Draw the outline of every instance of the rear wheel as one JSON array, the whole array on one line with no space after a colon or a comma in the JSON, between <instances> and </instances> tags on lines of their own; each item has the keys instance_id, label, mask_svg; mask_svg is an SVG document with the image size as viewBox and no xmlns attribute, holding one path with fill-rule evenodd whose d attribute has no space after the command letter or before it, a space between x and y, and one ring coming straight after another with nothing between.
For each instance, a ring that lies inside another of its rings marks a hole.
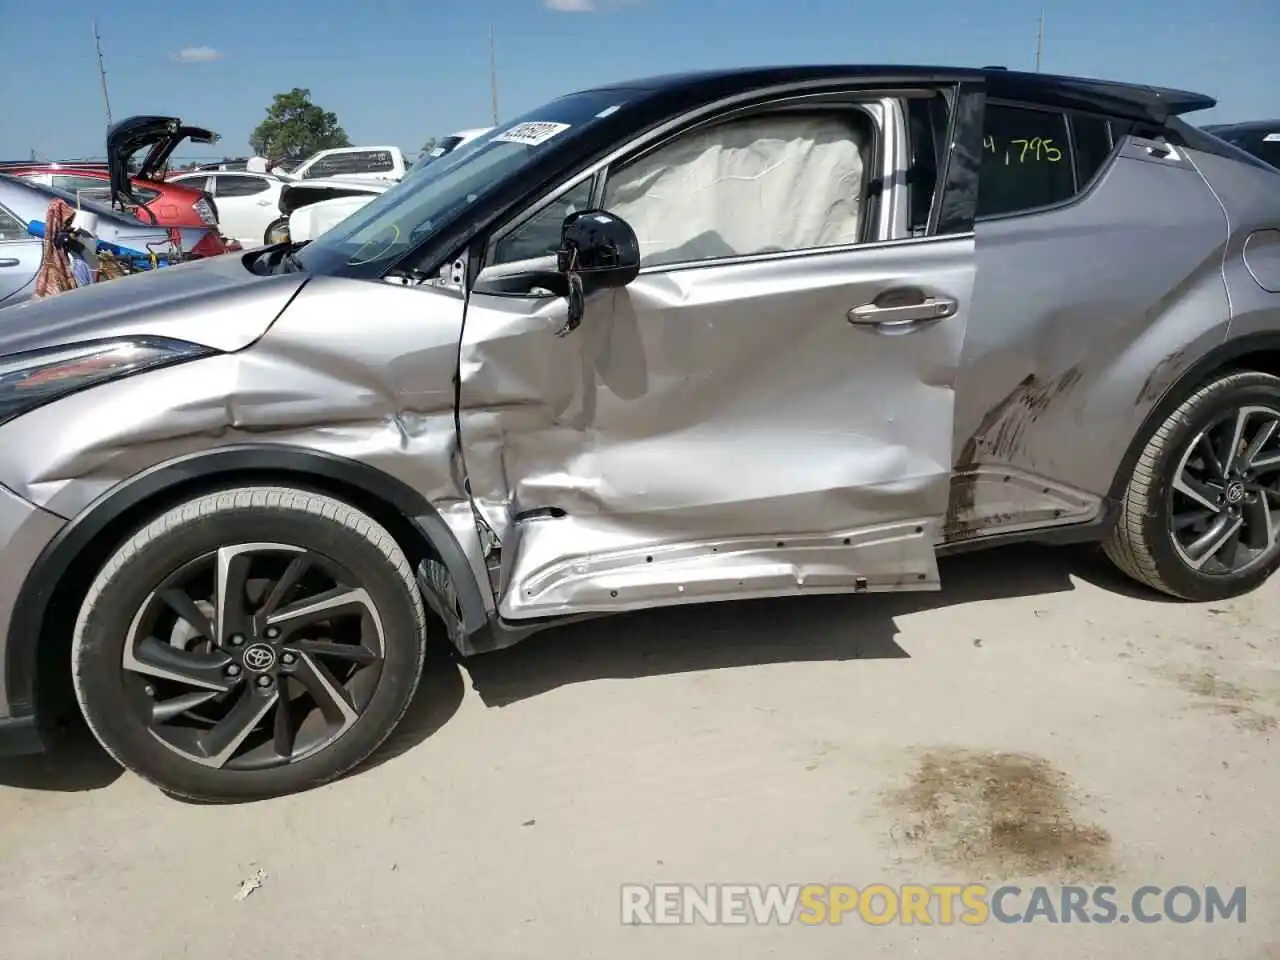
<instances>
[{"instance_id":1,"label":"rear wheel","mask_svg":"<svg viewBox=\"0 0 1280 960\"><path fill-rule=\"evenodd\" d=\"M121 764L174 794L210 801L246 800L296 791L334 779L367 757L393 729L412 698L421 671L425 639L424 609L405 556L385 529L348 505L324 496L287 488L249 487L205 495L162 514L130 538L106 564L87 594L74 633L72 657L77 699L94 735Z\"/></svg>"},{"instance_id":2,"label":"rear wheel","mask_svg":"<svg viewBox=\"0 0 1280 960\"><path fill-rule=\"evenodd\" d=\"M1200 389L1169 416L1149 440L1136 465L1124 497L1120 518L1104 544L1108 557L1129 576L1163 592L1189 600L1216 600L1248 592L1266 580L1280 565L1280 378L1255 371L1228 374Z\"/></svg>"}]
</instances>

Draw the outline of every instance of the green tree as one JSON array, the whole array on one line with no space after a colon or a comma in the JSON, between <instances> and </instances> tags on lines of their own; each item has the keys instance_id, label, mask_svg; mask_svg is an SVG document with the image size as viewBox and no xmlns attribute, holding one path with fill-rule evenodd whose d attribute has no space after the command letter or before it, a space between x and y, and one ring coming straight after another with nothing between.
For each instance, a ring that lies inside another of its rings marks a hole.
<instances>
[{"instance_id":1,"label":"green tree","mask_svg":"<svg viewBox=\"0 0 1280 960\"><path fill-rule=\"evenodd\" d=\"M351 146L349 138L339 123L335 113L326 111L311 101L309 88L295 88L288 92L276 94L264 120L256 127L250 138L250 145L257 155L273 158L292 156L305 157L319 150Z\"/></svg>"}]
</instances>

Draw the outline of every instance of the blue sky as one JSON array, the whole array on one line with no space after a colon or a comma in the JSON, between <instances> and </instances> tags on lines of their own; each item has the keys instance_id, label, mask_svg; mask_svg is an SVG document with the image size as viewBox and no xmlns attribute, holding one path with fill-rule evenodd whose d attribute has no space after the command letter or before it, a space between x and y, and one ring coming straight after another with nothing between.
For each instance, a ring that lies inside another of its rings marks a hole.
<instances>
[{"instance_id":1,"label":"blue sky","mask_svg":"<svg viewBox=\"0 0 1280 960\"><path fill-rule=\"evenodd\" d=\"M220 131L227 154L246 155L248 138L275 93L296 86L310 88L317 104L336 112L354 143L393 144L415 153L425 138L489 123L491 113L487 45L490 22L495 26L500 118L509 118L561 93L607 81L696 68L775 63L893 62L1034 67L1037 17L1046 10L1043 70L1183 87L1217 96L1220 106L1195 121L1280 117L1280 2L1270 0L968 0L552 0L223 0L146 7L0 0L0 159L101 155L105 121L94 54L92 18L98 16L113 114L166 113ZM189 148L182 156L209 155L208 148Z\"/></svg>"}]
</instances>

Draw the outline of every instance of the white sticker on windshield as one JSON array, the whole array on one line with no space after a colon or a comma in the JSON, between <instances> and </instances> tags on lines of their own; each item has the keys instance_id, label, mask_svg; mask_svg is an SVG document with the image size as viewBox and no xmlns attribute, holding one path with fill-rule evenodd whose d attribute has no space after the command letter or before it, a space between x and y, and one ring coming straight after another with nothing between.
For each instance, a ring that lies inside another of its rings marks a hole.
<instances>
[{"instance_id":1,"label":"white sticker on windshield","mask_svg":"<svg viewBox=\"0 0 1280 960\"><path fill-rule=\"evenodd\" d=\"M529 146L538 146L571 127L569 124L553 122L527 122L517 125L494 138L492 142L510 142L522 144Z\"/></svg>"},{"instance_id":2,"label":"white sticker on windshield","mask_svg":"<svg viewBox=\"0 0 1280 960\"><path fill-rule=\"evenodd\" d=\"M1280 142L1280 133L1270 133L1263 138L1265 142Z\"/></svg>"}]
</instances>

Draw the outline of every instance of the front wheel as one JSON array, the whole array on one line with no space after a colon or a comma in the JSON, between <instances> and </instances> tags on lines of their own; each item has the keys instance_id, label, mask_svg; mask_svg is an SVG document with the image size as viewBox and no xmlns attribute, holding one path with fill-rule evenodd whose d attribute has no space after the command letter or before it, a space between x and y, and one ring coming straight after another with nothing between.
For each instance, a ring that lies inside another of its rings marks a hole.
<instances>
[{"instance_id":1,"label":"front wheel","mask_svg":"<svg viewBox=\"0 0 1280 960\"><path fill-rule=\"evenodd\" d=\"M1109 557L1126 575L1178 598L1201 601L1220 600L1248 592L1267 580L1280 565L1280 378L1259 372L1239 372L1226 375L1204 386L1177 408L1150 438L1138 460L1124 496L1120 517L1103 545Z\"/></svg>"},{"instance_id":2,"label":"front wheel","mask_svg":"<svg viewBox=\"0 0 1280 960\"><path fill-rule=\"evenodd\" d=\"M122 765L174 794L209 801L249 800L296 791L334 779L367 757L394 728L413 696L422 669L426 615L406 558L386 529L347 504L319 494L279 487L246 487L204 495L163 513L134 534L105 565L88 591L74 630L72 663L77 699L95 737Z\"/></svg>"}]
</instances>

